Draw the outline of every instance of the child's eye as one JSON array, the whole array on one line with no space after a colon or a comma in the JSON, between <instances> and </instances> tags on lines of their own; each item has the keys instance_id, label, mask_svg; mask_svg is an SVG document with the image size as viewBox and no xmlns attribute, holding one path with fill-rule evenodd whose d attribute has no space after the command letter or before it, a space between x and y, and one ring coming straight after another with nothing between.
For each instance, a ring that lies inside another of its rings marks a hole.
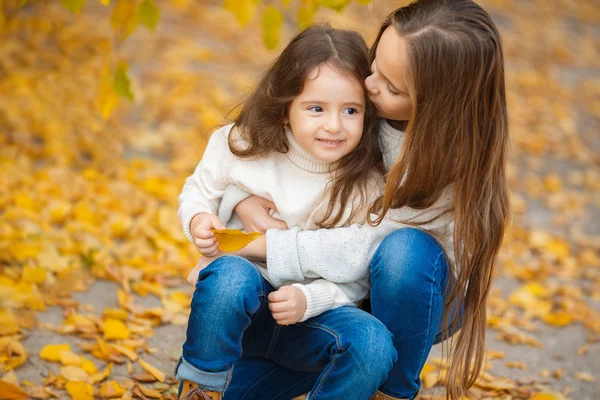
<instances>
[{"instance_id":1,"label":"child's eye","mask_svg":"<svg viewBox=\"0 0 600 400\"><path fill-rule=\"evenodd\" d=\"M349 115L353 115L358 114L358 110L354 108L347 108L343 111Z\"/></svg>"},{"instance_id":2,"label":"child's eye","mask_svg":"<svg viewBox=\"0 0 600 400\"><path fill-rule=\"evenodd\" d=\"M324 110L319 106L312 106L307 109L310 110L317 112L321 112Z\"/></svg>"},{"instance_id":3,"label":"child's eye","mask_svg":"<svg viewBox=\"0 0 600 400\"><path fill-rule=\"evenodd\" d=\"M388 92L393 96L397 96L401 94L391 89L391 88L388 84Z\"/></svg>"}]
</instances>

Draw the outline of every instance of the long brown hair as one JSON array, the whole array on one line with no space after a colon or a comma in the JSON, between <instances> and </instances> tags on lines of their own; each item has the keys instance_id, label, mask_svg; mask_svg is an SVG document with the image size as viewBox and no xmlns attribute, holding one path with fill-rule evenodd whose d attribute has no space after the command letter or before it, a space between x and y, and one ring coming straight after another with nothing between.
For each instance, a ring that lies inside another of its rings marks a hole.
<instances>
[{"instance_id":1,"label":"long brown hair","mask_svg":"<svg viewBox=\"0 0 600 400\"><path fill-rule=\"evenodd\" d=\"M292 102L302 92L306 78L313 69L323 64L327 64L347 74L350 79L356 79L364 89L364 80L370 73L370 65L368 57L368 47L358 32L336 29L327 24L313 25L304 30L293 39L269 68L245 102L239 114L235 119L235 125L238 129L238 136L229 136L229 146L233 154L239 157L264 156L273 151L284 153L290 150L283 123ZM365 89L366 106L363 133L360 141L356 148L337 162L334 176L329 186L330 198L327 210L319 225L325 228L339 226L349 200L352 208L347 219L341 223L346 224L360 213L365 211L369 204L367 185L374 173L384 174L384 167L376 133L376 113L374 107L367 98ZM358 190L359 201L354 200Z\"/></svg>"},{"instance_id":2,"label":"long brown hair","mask_svg":"<svg viewBox=\"0 0 600 400\"><path fill-rule=\"evenodd\" d=\"M449 310L464 302L461 331L456 335L449 357L450 363L446 382L448 398L457 399L475 383L481 372L484 355L486 316L485 302L488 295L498 252L502 242L509 215L509 201L505 174L508 140L508 130L503 53L500 35L490 17L480 6L469 0L420 0L394 11L383 23L370 55L371 61L383 32L391 25L408 43L408 61L407 84L413 107L412 116L406 129L403 149L388 175L385 193L370 209L379 216L372 224L378 224L389 210L407 206L417 209L428 209L438 200L446 188L452 187L454 195L453 205L445 213L454 213L454 263L450 266L452 271L450 292L446 293L443 326L447 325ZM457 318L451 325L456 328Z\"/></svg>"}]
</instances>

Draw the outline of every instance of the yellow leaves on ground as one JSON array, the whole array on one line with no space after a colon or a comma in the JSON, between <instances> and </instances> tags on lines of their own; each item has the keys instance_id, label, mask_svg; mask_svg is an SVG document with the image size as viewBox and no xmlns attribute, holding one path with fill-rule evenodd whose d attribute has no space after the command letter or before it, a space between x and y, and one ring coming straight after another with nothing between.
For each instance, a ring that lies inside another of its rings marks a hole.
<instances>
[{"instance_id":1,"label":"yellow leaves on ground","mask_svg":"<svg viewBox=\"0 0 600 400\"><path fill-rule=\"evenodd\" d=\"M17 386L11 383L7 382L3 380L0 380L0 398L4 400L27 400L30 398L27 393Z\"/></svg>"},{"instance_id":2,"label":"yellow leaves on ground","mask_svg":"<svg viewBox=\"0 0 600 400\"><path fill-rule=\"evenodd\" d=\"M104 323L104 339L107 340L124 339L128 339L130 335L130 332L126 325L121 321L117 319L107 319Z\"/></svg>"},{"instance_id":3,"label":"yellow leaves on ground","mask_svg":"<svg viewBox=\"0 0 600 400\"><path fill-rule=\"evenodd\" d=\"M216 240L219 244L219 249L225 252L233 252L241 249L245 247L250 243L260 237L262 234L255 232L246 233L239 230L228 229L218 230L213 229L212 232L214 232Z\"/></svg>"},{"instance_id":4,"label":"yellow leaves on ground","mask_svg":"<svg viewBox=\"0 0 600 400\"><path fill-rule=\"evenodd\" d=\"M73 365L69 365L60 368L60 374L65 378L70 381L83 382L87 381L89 376L86 371L79 367Z\"/></svg>"},{"instance_id":5,"label":"yellow leaves on ground","mask_svg":"<svg viewBox=\"0 0 600 400\"><path fill-rule=\"evenodd\" d=\"M165 374L161 371L155 367L143 360L139 360L139 362L142 367L145 370L152 375L161 382L165 382Z\"/></svg>"},{"instance_id":6,"label":"yellow leaves on ground","mask_svg":"<svg viewBox=\"0 0 600 400\"><path fill-rule=\"evenodd\" d=\"M67 344L51 344L47 345L41 350L39 355L42 360L58 362L62 361L61 360L61 352L66 351L71 352L71 347Z\"/></svg>"},{"instance_id":7,"label":"yellow leaves on ground","mask_svg":"<svg viewBox=\"0 0 600 400\"><path fill-rule=\"evenodd\" d=\"M94 400L94 391L93 387L89 383L81 381L70 381L65 384L65 389L70 396L71 396L72 400Z\"/></svg>"}]
</instances>

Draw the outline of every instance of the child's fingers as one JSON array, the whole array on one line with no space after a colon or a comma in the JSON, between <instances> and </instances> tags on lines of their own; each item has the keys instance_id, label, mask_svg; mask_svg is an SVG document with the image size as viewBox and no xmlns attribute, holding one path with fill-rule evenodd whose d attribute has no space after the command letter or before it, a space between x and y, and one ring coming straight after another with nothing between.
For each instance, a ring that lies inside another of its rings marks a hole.
<instances>
[{"instance_id":1,"label":"child's fingers","mask_svg":"<svg viewBox=\"0 0 600 400\"><path fill-rule=\"evenodd\" d=\"M215 238L207 239L195 238L194 240L194 244L197 248L202 249L204 248L207 249L215 246L217 243Z\"/></svg>"},{"instance_id":2,"label":"child's fingers","mask_svg":"<svg viewBox=\"0 0 600 400\"><path fill-rule=\"evenodd\" d=\"M286 291L276 290L278 291L271 292L268 296L268 300L271 302L279 302L288 300L289 296L284 292Z\"/></svg>"},{"instance_id":3,"label":"child's fingers","mask_svg":"<svg viewBox=\"0 0 600 400\"><path fill-rule=\"evenodd\" d=\"M292 314L289 312L281 312L279 313L272 313L272 315L276 322L281 325L284 325L286 321L290 321L292 317Z\"/></svg>"},{"instance_id":4,"label":"child's fingers","mask_svg":"<svg viewBox=\"0 0 600 400\"><path fill-rule=\"evenodd\" d=\"M197 229L194 230L193 234L198 238L206 240L215 238L214 233L210 231L211 230L197 228Z\"/></svg>"},{"instance_id":5,"label":"child's fingers","mask_svg":"<svg viewBox=\"0 0 600 400\"><path fill-rule=\"evenodd\" d=\"M203 256L208 257L213 257L217 255L219 251L218 246L219 245L216 245L206 249L199 249L200 252Z\"/></svg>"},{"instance_id":6,"label":"child's fingers","mask_svg":"<svg viewBox=\"0 0 600 400\"><path fill-rule=\"evenodd\" d=\"M290 307L288 306L287 302L270 302L269 304L269 308L272 313L276 313L283 312L289 310Z\"/></svg>"}]
</instances>

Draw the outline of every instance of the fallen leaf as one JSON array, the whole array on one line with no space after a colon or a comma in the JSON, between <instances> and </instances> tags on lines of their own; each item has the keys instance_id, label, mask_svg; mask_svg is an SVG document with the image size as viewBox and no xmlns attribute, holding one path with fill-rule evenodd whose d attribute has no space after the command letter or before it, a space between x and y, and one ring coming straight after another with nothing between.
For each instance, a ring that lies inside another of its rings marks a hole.
<instances>
[{"instance_id":1,"label":"fallen leaf","mask_svg":"<svg viewBox=\"0 0 600 400\"><path fill-rule=\"evenodd\" d=\"M165 374L159 370L155 367L148 363L143 360L140 359L139 362L143 369L150 373L151 374L155 377L161 382L165 382Z\"/></svg>"},{"instance_id":2,"label":"fallen leaf","mask_svg":"<svg viewBox=\"0 0 600 400\"><path fill-rule=\"evenodd\" d=\"M216 230L212 229L211 231L215 234L215 238L219 244L218 248L225 252L232 252L237 251L243 248L253 241L260 237L262 234L255 232L246 233L239 230L227 229L220 230Z\"/></svg>"}]
</instances>

